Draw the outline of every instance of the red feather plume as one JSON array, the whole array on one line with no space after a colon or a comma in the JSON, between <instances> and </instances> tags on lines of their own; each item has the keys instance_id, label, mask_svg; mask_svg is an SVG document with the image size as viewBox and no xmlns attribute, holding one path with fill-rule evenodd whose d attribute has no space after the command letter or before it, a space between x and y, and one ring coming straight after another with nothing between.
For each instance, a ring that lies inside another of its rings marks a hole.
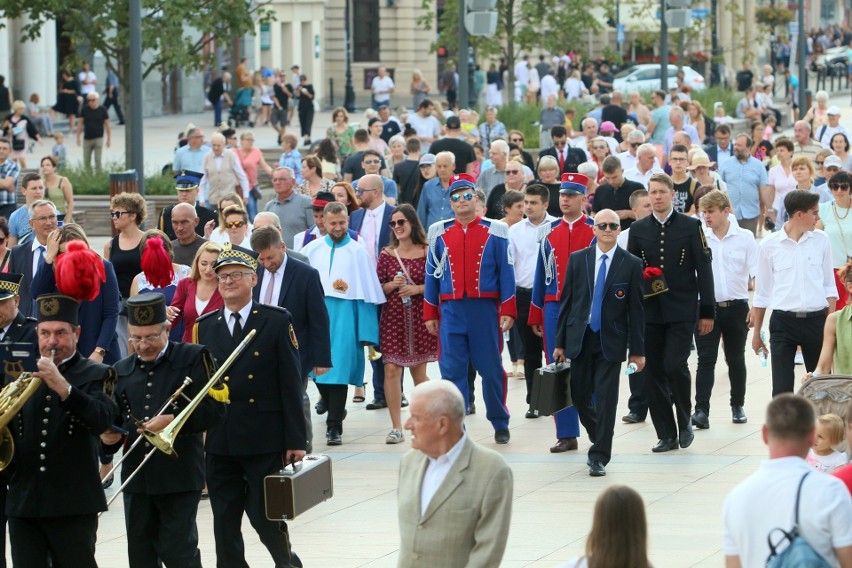
<instances>
[{"instance_id":1,"label":"red feather plume","mask_svg":"<svg viewBox=\"0 0 852 568\"><path fill-rule=\"evenodd\" d=\"M145 249L141 258L141 266L146 279L156 288L164 288L170 285L174 277L174 269L172 260L166 251L161 237L154 237L147 240L145 244Z\"/></svg>"},{"instance_id":2,"label":"red feather plume","mask_svg":"<svg viewBox=\"0 0 852 568\"><path fill-rule=\"evenodd\" d=\"M55 277L57 289L63 294L71 296L80 301L92 301L99 295L101 284L106 279L103 261L99 255L88 247L87 243L80 241L69 241L67 245L66 252L59 255L55 263Z\"/></svg>"}]
</instances>

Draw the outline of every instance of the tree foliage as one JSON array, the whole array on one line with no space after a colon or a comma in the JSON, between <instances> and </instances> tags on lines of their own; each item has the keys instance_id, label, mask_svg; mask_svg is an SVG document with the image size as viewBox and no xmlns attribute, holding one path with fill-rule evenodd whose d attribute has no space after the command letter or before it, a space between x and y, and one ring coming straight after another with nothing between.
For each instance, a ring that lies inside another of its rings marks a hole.
<instances>
[{"instance_id":1,"label":"tree foliage","mask_svg":"<svg viewBox=\"0 0 852 568\"><path fill-rule=\"evenodd\" d=\"M499 56L505 57L508 63L510 84L514 81L513 73L515 60L522 52L538 49L554 54L561 53L567 50L581 50L586 31L593 33L602 29L601 23L589 12L590 4L585 0L497 0L496 8L498 15L497 31L493 37L470 37L469 41L480 56L490 57ZM432 47L433 52L440 45L452 51L457 51L459 26L459 0L447 0L438 23L438 36ZM433 0L423 0L422 6L426 14L418 22L429 30L435 21ZM605 0L603 6L610 2Z\"/></svg>"}]
</instances>

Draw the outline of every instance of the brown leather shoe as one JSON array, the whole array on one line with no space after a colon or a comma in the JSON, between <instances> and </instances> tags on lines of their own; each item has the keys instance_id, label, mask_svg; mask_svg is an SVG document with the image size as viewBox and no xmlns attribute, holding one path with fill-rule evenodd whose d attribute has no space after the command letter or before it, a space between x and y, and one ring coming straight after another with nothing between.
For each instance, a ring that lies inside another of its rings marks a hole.
<instances>
[{"instance_id":1,"label":"brown leather shoe","mask_svg":"<svg viewBox=\"0 0 852 568\"><path fill-rule=\"evenodd\" d=\"M561 453L578 449L578 443L577 438L560 438L555 445L550 448L550 453Z\"/></svg>"}]
</instances>

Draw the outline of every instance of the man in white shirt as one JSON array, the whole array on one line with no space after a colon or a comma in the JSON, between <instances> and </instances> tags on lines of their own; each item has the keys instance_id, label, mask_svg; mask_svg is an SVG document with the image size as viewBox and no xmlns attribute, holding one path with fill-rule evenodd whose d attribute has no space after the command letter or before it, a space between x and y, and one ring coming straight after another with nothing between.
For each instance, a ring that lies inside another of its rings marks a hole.
<instances>
[{"instance_id":1,"label":"man in white shirt","mask_svg":"<svg viewBox=\"0 0 852 568\"><path fill-rule=\"evenodd\" d=\"M581 123L582 135L572 140L572 147L581 149L586 153L587 159L591 160L590 146L592 139L598 136L598 121L592 117L586 117Z\"/></svg>"},{"instance_id":2,"label":"man in white shirt","mask_svg":"<svg viewBox=\"0 0 852 568\"><path fill-rule=\"evenodd\" d=\"M715 189L700 199L700 208L704 215L706 240L712 253L712 267L716 305L714 326L709 334L695 336L698 359L696 382L695 412L692 417L692 424L700 429L709 428L710 401L720 340L723 340L723 348L731 386L730 401L733 422L739 424L748 422L743 410L747 376L745 358L745 346L748 333L749 295L748 287L750 278L754 278L757 267L759 248L752 233L730 221L731 204L727 194Z\"/></svg>"},{"instance_id":3,"label":"man in white shirt","mask_svg":"<svg viewBox=\"0 0 852 568\"><path fill-rule=\"evenodd\" d=\"M398 492L398 515L401 541L398 564L399 568L412 568L422 566L499 566L505 550L511 518L513 479L511 469L501 455L474 442L466 435L464 427L465 403L457 387L450 380L426 381L416 386L411 399L410 416L404 426L413 434L412 449L403 456L400 466ZM468 510L473 514L459 514Z\"/></svg>"},{"instance_id":4,"label":"man in white shirt","mask_svg":"<svg viewBox=\"0 0 852 568\"><path fill-rule=\"evenodd\" d=\"M819 194L803 190L793 190L785 196L784 203L789 219L779 230L761 241L751 321L754 327L752 346L756 355L762 348L771 354L773 396L786 392L794 392L794 359L797 346L801 346L802 353L807 371L812 372L816 366L821 351L824 325L827 313L834 311L838 295L835 282L829 238L824 232L814 228L819 218ZM772 310L769 327L771 351L760 336L766 309Z\"/></svg>"},{"instance_id":5,"label":"man in white shirt","mask_svg":"<svg viewBox=\"0 0 852 568\"><path fill-rule=\"evenodd\" d=\"M662 169L657 165L657 153L654 145L649 143L645 143L638 147L636 152L637 158L637 162L635 166L631 168L625 168L624 178L643 184L647 189L651 176L657 173L664 173Z\"/></svg>"},{"instance_id":6,"label":"man in white shirt","mask_svg":"<svg viewBox=\"0 0 852 568\"><path fill-rule=\"evenodd\" d=\"M371 84L371 88L373 97L373 109L377 110L384 105L390 107L391 94L395 91L395 86L392 78L388 75L384 67L379 67L377 76L374 77Z\"/></svg>"},{"instance_id":7,"label":"man in white shirt","mask_svg":"<svg viewBox=\"0 0 852 568\"><path fill-rule=\"evenodd\" d=\"M89 93L97 92L97 79L95 73L91 71L89 63L85 62L82 70L78 75L78 80L80 84L80 95L85 99Z\"/></svg>"},{"instance_id":8,"label":"man in white shirt","mask_svg":"<svg viewBox=\"0 0 852 568\"><path fill-rule=\"evenodd\" d=\"M629 202L630 208L634 215L634 221L641 219L651 214L652 210L651 201L647 190L643 189L634 191L629 198ZM617 244L626 250L629 234L629 227L620 232L617 238Z\"/></svg>"},{"instance_id":9,"label":"man in white shirt","mask_svg":"<svg viewBox=\"0 0 852 568\"><path fill-rule=\"evenodd\" d=\"M535 334L527 322L528 320L539 245L538 233L541 226L557 219L546 212L549 201L549 191L547 187L538 183L528 185L524 193L524 205L525 219L510 227L508 232L510 254L514 260L516 287L516 302L518 313L517 324L524 350L524 377L526 381L527 391L526 402L530 403L533 376L537 369L541 367L541 355L543 351L542 338ZM529 409L526 414L526 418L538 418L538 411Z\"/></svg>"},{"instance_id":10,"label":"man in white shirt","mask_svg":"<svg viewBox=\"0 0 852 568\"><path fill-rule=\"evenodd\" d=\"M530 67L528 55L524 55L522 59L515 64L514 71L515 83L520 88L513 88L516 86L512 86L515 93L515 99L518 103L525 98L530 75L529 70Z\"/></svg>"},{"instance_id":11,"label":"man in white shirt","mask_svg":"<svg viewBox=\"0 0 852 568\"><path fill-rule=\"evenodd\" d=\"M819 127L816 132L816 141L827 148L831 149L831 140L835 134L841 133L849 137L847 130L840 122L841 113L839 107L835 106L830 106L827 111L828 124Z\"/></svg>"},{"instance_id":12,"label":"man in white shirt","mask_svg":"<svg viewBox=\"0 0 852 568\"><path fill-rule=\"evenodd\" d=\"M441 133L441 123L433 114L435 106L433 102L429 99L424 99L420 104L414 113L410 114L406 122L417 132L417 136L421 142L421 151L428 154L430 145L440 137Z\"/></svg>"},{"instance_id":13,"label":"man in white shirt","mask_svg":"<svg viewBox=\"0 0 852 568\"><path fill-rule=\"evenodd\" d=\"M645 135L639 130L633 130L627 135L628 150L617 155L625 172L638 165L638 157L637 155L638 149L645 141Z\"/></svg>"},{"instance_id":14,"label":"man in white shirt","mask_svg":"<svg viewBox=\"0 0 852 568\"><path fill-rule=\"evenodd\" d=\"M768 536L776 529L788 531L793 528L798 500L798 533L831 567L852 568L852 498L841 480L810 470L805 458L815 439L815 414L813 405L803 397L786 393L776 397L769 403L762 432L763 440L769 451L769 460L763 462L758 471L736 486L726 498L723 507L723 548L726 568L763 568L770 554ZM772 542L785 541L777 530ZM782 550L787 547L783 543L778 549Z\"/></svg>"}]
</instances>

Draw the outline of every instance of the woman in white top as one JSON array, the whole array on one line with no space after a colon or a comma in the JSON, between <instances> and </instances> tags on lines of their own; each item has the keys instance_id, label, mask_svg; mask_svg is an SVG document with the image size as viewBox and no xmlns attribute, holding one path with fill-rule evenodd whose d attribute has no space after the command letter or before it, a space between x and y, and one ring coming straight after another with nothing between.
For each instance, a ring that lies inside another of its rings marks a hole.
<instances>
[{"instance_id":1,"label":"woman in white top","mask_svg":"<svg viewBox=\"0 0 852 568\"><path fill-rule=\"evenodd\" d=\"M566 102L580 98L582 94L582 89L585 88L581 79L581 74L579 70L574 70L564 83L563 88L566 94Z\"/></svg>"},{"instance_id":2,"label":"woman in white top","mask_svg":"<svg viewBox=\"0 0 852 568\"><path fill-rule=\"evenodd\" d=\"M846 171L840 171L830 178L828 185L834 198L831 202L820 203L819 210L820 219L817 221L816 228L823 230L829 238L833 266L838 293L837 311L847 306L848 294L844 281L839 277L840 270L844 268L852 254L852 198L852 174Z\"/></svg>"},{"instance_id":3,"label":"woman in white top","mask_svg":"<svg viewBox=\"0 0 852 568\"><path fill-rule=\"evenodd\" d=\"M591 530L586 540L585 555L574 559L560 566L560 568L652 568L647 553L647 523L643 499L634 489L623 485L612 485L601 493L596 502Z\"/></svg>"},{"instance_id":4,"label":"woman in white top","mask_svg":"<svg viewBox=\"0 0 852 568\"><path fill-rule=\"evenodd\" d=\"M779 138L775 143L776 156L779 158L779 164L769 169L768 176L769 185L774 195L773 207L777 216L773 221L778 225L786 221L787 217L783 204L785 196L796 187L797 182L792 173L792 163L794 146L792 141L787 138Z\"/></svg>"},{"instance_id":5,"label":"woman in white top","mask_svg":"<svg viewBox=\"0 0 852 568\"><path fill-rule=\"evenodd\" d=\"M227 222L225 211L232 206L238 206L239 210L245 211L245 207L242 199L236 193L227 194L221 198L218 204L217 210L219 214L218 223L218 227L214 225L214 221L210 221L204 226L205 238L211 241L222 245L228 242L250 249L250 245L242 245L243 241L247 243L252 231L252 227L247 218L245 225L239 225L234 224L230 229L237 229L234 234L245 231L244 238L238 242L234 243L226 226ZM236 223L240 219L234 219L232 223Z\"/></svg>"}]
</instances>

